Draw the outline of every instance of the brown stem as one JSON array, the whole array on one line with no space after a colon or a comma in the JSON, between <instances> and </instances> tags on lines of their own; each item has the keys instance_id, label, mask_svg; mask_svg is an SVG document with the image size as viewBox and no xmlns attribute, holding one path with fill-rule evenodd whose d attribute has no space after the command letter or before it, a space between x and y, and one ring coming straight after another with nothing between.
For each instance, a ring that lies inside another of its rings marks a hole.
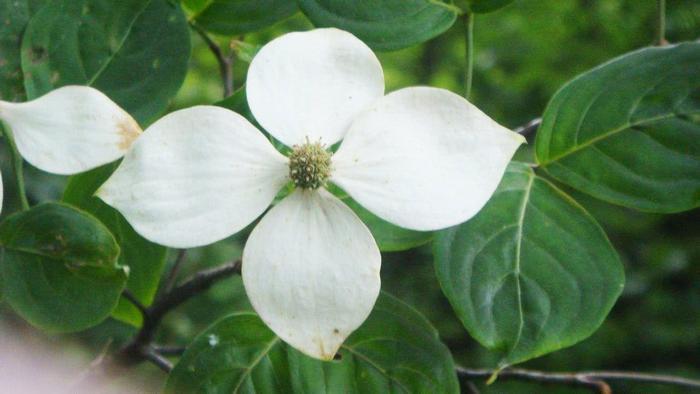
<instances>
[{"instance_id":1,"label":"brown stem","mask_svg":"<svg viewBox=\"0 0 700 394\"><path fill-rule=\"evenodd\" d=\"M498 371L498 378L504 380L518 380L529 381L547 384L557 384L584 387L602 394L613 393L607 381L629 381L672 385L689 388L700 388L700 380L696 380L673 376L635 372L611 371L563 372L548 372L515 368ZM469 382L479 379L489 379L496 371L488 369L473 369L457 367L457 373L462 381Z\"/></svg>"},{"instance_id":2,"label":"brown stem","mask_svg":"<svg viewBox=\"0 0 700 394\"><path fill-rule=\"evenodd\" d=\"M513 130L513 131L522 135L528 140L529 140L534 136L538 129L541 124L542 118L535 118L526 124Z\"/></svg>"},{"instance_id":3,"label":"brown stem","mask_svg":"<svg viewBox=\"0 0 700 394\"><path fill-rule=\"evenodd\" d=\"M169 292L173 287L176 283L179 272L182 265L185 260L187 251L186 249L181 249L179 251L172 268L169 273L162 290L165 293Z\"/></svg>"},{"instance_id":4,"label":"brown stem","mask_svg":"<svg viewBox=\"0 0 700 394\"><path fill-rule=\"evenodd\" d=\"M164 294L151 306L142 310L143 316L143 324L134 338L118 352L118 357L123 364L130 364L137 363L145 359L154 361L149 353L153 353L152 342L158 327L164 315L192 297L206 290L219 280L241 272L241 261L237 260L217 267L198 272L191 277Z\"/></svg>"},{"instance_id":5,"label":"brown stem","mask_svg":"<svg viewBox=\"0 0 700 394\"><path fill-rule=\"evenodd\" d=\"M225 56L220 46L200 27L194 23L190 23L190 26L200 35L216 58L218 63L223 84L223 98L230 96L233 92L234 85L233 76L233 56Z\"/></svg>"},{"instance_id":6,"label":"brown stem","mask_svg":"<svg viewBox=\"0 0 700 394\"><path fill-rule=\"evenodd\" d=\"M171 372L173 368L172 363L152 348L144 350L143 354L144 358L154 364L162 370L167 373Z\"/></svg>"}]
</instances>

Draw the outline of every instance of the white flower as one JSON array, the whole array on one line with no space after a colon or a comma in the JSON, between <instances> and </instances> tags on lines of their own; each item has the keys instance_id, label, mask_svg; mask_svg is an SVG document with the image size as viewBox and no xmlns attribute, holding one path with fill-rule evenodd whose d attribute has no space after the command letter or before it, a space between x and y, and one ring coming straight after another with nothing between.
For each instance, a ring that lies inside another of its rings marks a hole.
<instances>
[{"instance_id":1,"label":"white flower","mask_svg":"<svg viewBox=\"0 0 700 394\"><path fill-rule=\"evenodd\" d=\"M83 86L67 86L52 91L41 97L25 103L15 103L0 101L0 118L13 135L20 155L32 165L44 171L61 175L70 175L86 171L121 158L142 131L133 118L105 95L94 88ZM2 200L2 185L0 181L0 208Z\"/></svg>"},{"instance_id":2,"label":"white flower","mask_svg":"<svg viewBox=\"0 0 700 394\"><path fill-rule=\"evenodd\" d=\"M253 307L269 327L286 342L312 357L330 360L348 335L368 317L380 290L380 253L366 225L339 199L320 186L327 181L343 188L349 195L377 215L397 225L416 230L436 230L460 223L477 213L493 193L517 147L524 141L522 137L498 125L463 98L442 89L420 87L403 89L383 97L384 83L380 62L366 45L349 33L335 29L319 29L308 32L287 34L268 43L255 57L248 72L247 93L250 108L259 123L273 136L293 149L291 160L280 154L256 128L238 114L219 107L200 106L171 113L152 125L134 144L115 173L98 192L98 196L121 212L142 236L170 247L186 248L208 244L238 232L263 213L283 186L293 179L297 189L268 212L250 233L243 254L243 282ZM327 147L343 139L335 155L320 149L319 141Z\"/></svg>"}]
</instances>

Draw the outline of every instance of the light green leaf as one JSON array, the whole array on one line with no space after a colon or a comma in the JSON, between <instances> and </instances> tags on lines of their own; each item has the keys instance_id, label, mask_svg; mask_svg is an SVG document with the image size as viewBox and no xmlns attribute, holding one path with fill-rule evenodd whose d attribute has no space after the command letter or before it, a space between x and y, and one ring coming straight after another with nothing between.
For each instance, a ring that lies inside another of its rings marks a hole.
<instances>
[{"instance_id":1,"label":"light green leaf","mask_svg":"<svg viewBox=\"0 0 700 394\"><path fill-rule=\"evenodd\" d=\"M0 226L0 244L3 296L16 312L36 327L54 332L78 331L96 325L105 319L115 307L127 278L127 271L117 264L119 247L107 228L90 215L64 204L46 203L8 217Z\"/></svg>"},{"instance_id":2,"label":"light green leaf","mask_svg":"<svg viewBox=\"0 0 700 394\"><path fill-rule=\"evenodd\" d=\"M112 163L78 175L72 176L69 180L63 195L63 201L89 212L102 222L113 234L122 251L118 261L121 266L129 267L129 276L126 287L143 305L147 306L151 304L156 293L164 266L167 252L167 248L150 242L137 234L120 213L94 196L95 191L101 186L116 168L117 163ZM141 326L142 316L139 310L131 303L122 297L112 315L117 319L135 326Z\"/></svg>"},{"instance_id":3,"label":"light green leaf","mask_svg":"<svg viewBox=\"0 0 700 394\"><path fill-rule=\"evenodd\" d=\"M498 10L512 3L515 0L466 0L468 4L469 10L475 13L486 13Z\"/></svg>"},{"instance_id":4,"label":"light green leaf","mask_svg":"<svg viewBox=\"0 0 700 394\"><path fill-rule=\"evenodd\" d=\"M402 251L414 248L425 244L431 241L433 237L433 232L414 231L396 226L378 217L363 207L351 198L346 198L342 200L359 216L362 221L370 230L375 239L380 250L384 252Z\"/></svg>"},{"instance_id":5,"label":"light green leaf","mask_svg":"<svg viewBox=\"0 0 700 394\"><path fill-rule=\"evenodd\" d=\"M128 0L120 1L98 0L61 0L50 2L31 18L22 42L22 69L25 75L25 87L29 98L34 98L62 85L75 84L93 86L107 95L144 125L163 111L182 83L187 69L190 50L189 32L184 15L179 7L166 0Z\"/></svg>"},{"instance_id":6,"label":"light green leaf","mask_svg":"<svg viewBox=\"0 0 700 394\"><path fill-rule=\"evenodd\" d=\"M436 272L442 288L458 316L471 335L484 346L499 354L501 367L521 362L574 344L588 337L601 325L623 288L624 273L617 255L601 228L587 212L568 196L547 181L537 176L526 164L513 162L509 167L499 187L492 198L477 216L463 224L436 233L435 245Z\"/></svg>"},{"instance_id":7,"label":"light green leaf","mask_svg":"<svg viewBox=\"0 0 700 394\"><path fill-rule=\"evenodd\" d=\"M294 0L217 0L210 1L205 4L197 1L192 2L196 13L192 20L199 26L208 31L224 35L234 35L257 31L288 17L297 12L297 6Z\"/></svg>"},{"instance_id":8,"label":"light green leaf","mask_svg":"<svg viewBox=\"0 0 700 394\"><path fill-rule=\"evenodd\" d=\"M351 32L375 50L394 50L421 43L439 35L448 29L455 22L459 9L454 6L438 0L297 0L301 11L318 27L334 27Z\"/></svg>"},{"instance_id":9,"label":"light green leaf","mask_svg":"<svg viewBox=\"0 0 700 394\"><path fill-rule=\"evenodd\" d=\"M201 11L208 5L215 0L181 0L182 5L187 11L195 14Z\"/></svg>"},{"instance_id":10,"label":"light green leaf","mask_svg":"<svg viewBox=\"0 0 700 394\"><path fill-rule=\"evenodd\" d=\"M440 342L436 330L418 312L393 297L382 294L368 320L350 336L339 352L340 361L323 362L305 356L284 343L253 313L237 313L218 321L194 340L169 376L165 393L345 393L458 393L459 389L452 359L448 349Z\"/></svg>"},{"instance_id":11,"label":"light green leaf","mask_svg":"<svg viewBox=\"0 0 700 394\"><path fill-rule=\"evenodd\" d=\"M622 56L581 75L564 86L554 97L546 109L536 140L536 155L541 167L558 180L602 200L644 211L668 213L692 209L700 206L700 77L700 43L694 42L665 47L647 48Z\"/></svg>"}]
</instances>

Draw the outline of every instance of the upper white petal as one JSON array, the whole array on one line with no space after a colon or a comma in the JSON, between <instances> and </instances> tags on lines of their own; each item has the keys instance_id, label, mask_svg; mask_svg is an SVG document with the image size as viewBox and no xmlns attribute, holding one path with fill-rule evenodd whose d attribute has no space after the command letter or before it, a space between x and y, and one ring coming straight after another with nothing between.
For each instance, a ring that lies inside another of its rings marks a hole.
<instances>
[{"instance_id":1,"label":"upper white petal","mask_svg":"<svg viewBox=\"0 0 700 394\"><path fill-rule=\"evenodd\" d=\"M332 159L334 168L332 180L366 208L384 219L402 227L418 230L431 230L440 229L466 221L482 208L495 190L501 179L508 163L525 138L502 127L462 97L442 89L421 87L400 90L387 95L355 121L339 149Z\"/></svg>"},{"instance_id":2,"label":"upper white petal","mask_svg":"<svg viewBox=\"0 0 700 394\"><path fill-rule=\"evenodd\" d=\"M350 333L360 326L372 310L380 289L380 253L370 232L355 214L344 204L325 190L305 191L298 189L265 215L252 232L244 249L242 272L244 286L251 303L264 322L283 340L307 355L329 361Z\"/></svg>"},{"instance_id":3,"label":"upper white petal","mask_svg":"<svg viewBox=\"0 0 700 394\"><path fill-rule=\"evenodd\" d=\"M243 117L229 110L212 106L198 106L171 113L150 126L136 142L116 171L98 191L98 196L121 212L138 233L150 240L167 246L183 248L205 245L232 235L250 223L266 209L282 186L288 181L287 159L276 151L262 134Z\"/></svg>"},{"instance_id":4,"label":"upper white petal","mask_svg":"<svg viewBox=\"0 0 700 394\"><path fill-rule=\"evenodd\" d=\"M246 86L249 106L257 121L272 135L288 146L305 142L305 137L315 142L320 138L329 145L339 141L344 135L354 117L384 94L383 71L378 60L370 48L350 33L331 28L302 32L288 33L270 42L261 49L251 63L248 73Z\"/></svg>"},{"instance_id":5,"label":"upper white petal","mask_svg":"<svg viewBox=\"0 0 700 394\"><path fill-rule=\"evenodd\" d=\"M105 95L94 88L83 86L66 86L50 92L32 101L21 103L0 102L0 118L6 122L14 136L20 154L30 163L41 170L62 175L79 173L121 158L142 131L133 118Z\"/></svg>"}]
</instances>

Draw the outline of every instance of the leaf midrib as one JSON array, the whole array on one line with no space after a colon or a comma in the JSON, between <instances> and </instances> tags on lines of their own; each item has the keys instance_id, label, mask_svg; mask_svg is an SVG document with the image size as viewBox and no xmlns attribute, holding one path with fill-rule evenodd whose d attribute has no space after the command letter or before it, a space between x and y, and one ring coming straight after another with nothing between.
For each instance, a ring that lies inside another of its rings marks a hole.
<instances>
[{"instance_id":1,"label":"leaf midrib","mask_svg":"<svg viewBox=\"0 0 700 394\"><path fill-rule=\"evenodd\" d=\"M280 342L280 338L276 335L270 342L256 357L250 365L244 371L238 381L234 389L233 388L233 393L238 393L241 386L246 379L250 374L255 367L264 359L275 345Z\"/></svg>"},{"instance_id":2,"label":"leaf midrib","mask_svg":"<svg viewBox=\"0 0 700 394\"><path fill-rule=\"evenodd\" d=\"M687 113L679 114L673 112L664 114L634 122L628 122L618 127L601 134L579 145L577 145L572 149L547 160L547 161L539 164L544 167L561 159L577 152L602 140L612 136L618 133L626 130L658 121L681 116L695 115L700 114L700 111L692 111Z\"/></svg>"},{"instance_id":3,"label":"leaf midrib","mask_svg":"<svg viewBox=\"0 0 700 394\"><path fill-rule=\"evenodd\" d=\"M517 299L518 309L518 315L519 319L518 324L518 329L515 341L508 353L501 361L501 367L503 368L507 366L505 362L518 346L522 336L524 325L524 315L522 303L521 275L521 253L523 234L524 221L531 192L535 177L535 173L531 172L528 175L529 179L523 196L523 200L520 207L517 225L518 229L516 235L516 244L515 265L513 273L516 280Z\"/></svg>"},{"instance_id":4,"label":"leaf midrib","mask_svg":"<svg viewBox=\"0 0 700 394\"><path fill-rule=\"evenodd\" d=\"M353 348L345 344L341 346L341 347L368 364L372 367L378 371L388 379L393 382L406 393L410 393L410 390L404 386L401 382L392 376L384 369L380 366L376 364L373 360L359 352Z\"/></svg>"},{"instance_id":5,"label":"leaf midrib","mask_svg":"<svg viewBox=\"0 0 700 394\"><path fill-rule=\"evenodd\" d=\"M116 50L109 56L104 63L91 78L87 81L86 86L92 86L96 81L103 73L109 66L115 58L117 54L121 51L125 43L130 35L133 28L136 22L143 14L153 1L151 0L147 0L144 5L141 9L134 17L130 23Z\"/></svg>"}]
</instances>

